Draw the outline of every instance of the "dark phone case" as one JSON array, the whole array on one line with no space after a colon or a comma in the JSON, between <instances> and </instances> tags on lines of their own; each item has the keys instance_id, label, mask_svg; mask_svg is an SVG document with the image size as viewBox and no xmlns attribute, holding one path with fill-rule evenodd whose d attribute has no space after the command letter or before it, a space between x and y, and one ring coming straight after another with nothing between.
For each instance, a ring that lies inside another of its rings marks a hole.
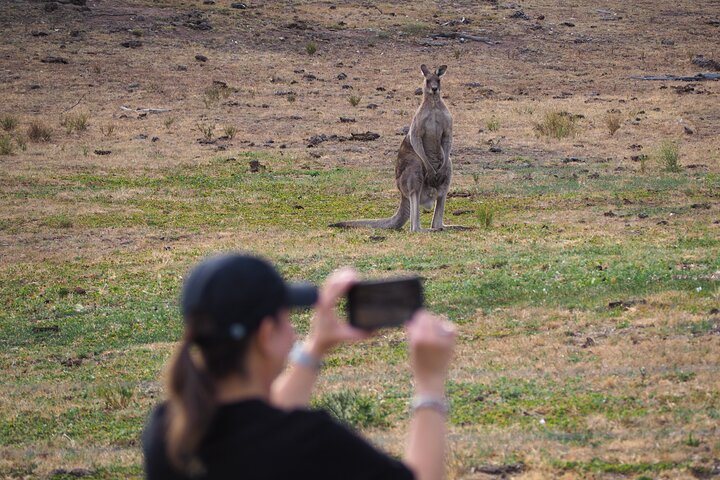
<instances>
[{"instance_id":1,"label":"dark phone case","mask_svg":"<svg viewBox=\"0 0 720 480\"><path fill-rule=\"evenodd\" d=\"M409 320L415 312L423 306L423 290L420 278L415 277L365 281L356 284L348 291L348 319L350 324L357 328L372 330L385 327L400 326Z\"/></svg>"}]
</instances>

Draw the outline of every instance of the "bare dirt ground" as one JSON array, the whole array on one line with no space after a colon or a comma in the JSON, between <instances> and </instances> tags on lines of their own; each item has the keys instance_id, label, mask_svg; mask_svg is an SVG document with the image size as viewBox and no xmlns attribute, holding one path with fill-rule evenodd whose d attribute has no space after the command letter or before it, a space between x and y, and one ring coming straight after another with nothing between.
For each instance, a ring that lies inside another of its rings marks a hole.
<instances>
[{"instance_id":1,"label":"bare dirt ground","mask_svg":"<svg viewBox=\"0 0 720 480\"><path fill-rule=\"evenodd\" d=\"M15 116L19 126L4 133L11 142L13 154L0 156L0 261L4 271L25 278L27 270L73 258L89 263L113 255L150 252L159 272L166 264L179 263L173 252L194 251L197 246L234 247L246 243L273 255L273 247L261 244L256 231L217 228L163 233L141 222L85 228L64 218L67 212L112 216L125 197L136 199L143 184L174 169L212 168L220 162L248 163L259 152L296 164L301 169L330 171L337 167L375 172L387 185L366 195L383 199L389 212L396 197L391 178L398 145L421 99L414 93L421 84L420 63L433 68L445 63L444 98L454 117L454 192L460 199L477 184L511 189L533 179L530 175L503 169L526 162L550 169L578 165L574 172L560 171L558 181L591 181L621 175L628 181L663 169L658 152L669 141L678 145L683 173L703 175L714 186L720 173L720 81L637 81L631 75L692 75L719 72L693 62L697 55L720 61L720 1L561 2L552 0L431 2L249 1L234 9L229 1L5 1L0 5L0 117ZM452 379L458 383L509 376L532 381L556 372L562 379L582 378L600 391L643 393L638 401L663 407L662 414L610 419L580 410L588 405L569 405L573 415L583 415L590 439L541 433L513 426L458 423L452 428L451 474L456 478L500 478L503 474L527 478L710 478L720 472L717 438L697 441L677 419L685 401L718 414L717 337L714 324L704 327L703 336L681 335L673 327L702 321L717 298L702 300L703 311L691 312L695 305L686 293L648 296L647 303L623 306L622 319L605 318L595 323L594 312L512 306L495 310L492 316L478 311L465 320L458 357L469 361ZM514 222L539 228L563 222L568 249L582 237L617 238L618 243L642 231L649 242L670 237L661 221L639 226L640 219L618 219L598 212L635 199L608 199L595 191L577 205L577 198L534 199L535 212L513 207ZM369 246L317 230L306 239L339 251L349 259L381 252L401 256L408 248L421 251L426 240L391 235L386 243ZM42 437L30 448L45 451L45 460L22 449L0 466L21 479L29 461L47 475L76 445L60 436L52 442ZM343 368L332 370L319 387L333 391L333 382L361 386L371 376L375 380L388 368L384 362L356 366L354 348L337 354ZM718 232L718 192L701 188L702 202L672 228L703 224L706 232ZM564 112L576 119L577 134L564 139L548 139L536 132L546 112ZM92 186L90 175L111 183L115 175L137 183L98 193L109 197L85 198L93 190L64 188L75 177ZM97 463L131 465L136 476L139 458L136 444L107 448ZM371 432L373 440L399 454L403 433L391 428ZM490 474L480 468L488 460L507 466L516 463L515 452L523 451L526 467ZM492 254L493 240L523 241L521 233L487 233L483 249ZM31 141L27 130L33 122L53 129L49 141ZM693 431L717 433L717 416L693 420ZM534 422L544 418L548 405L522 413ZM697 191L666 194L691 204ZM87 118L87 127L69 130L68 119ZM379 139L352 141L352 134L379 133ZM283 227L263 230L271 239L282 239ZM77 464L87 465L94 451L85 448ZM541 324L531 336L505 337ZM452 270L425 271L428 277L452 275ZM656 196L642 206L667 208ZM282 246L301 258L305 246ZM691 275L692 257L677 275ZM617 131L611 134L607 120L620 120ZM691 375L666 365L679 365L695 372ZM170 343L158 343L163 353L170 352ZM691 303L680 315L675 307ZM12 401L0 402L8 412Z\"/></svg>"}]
</instances>

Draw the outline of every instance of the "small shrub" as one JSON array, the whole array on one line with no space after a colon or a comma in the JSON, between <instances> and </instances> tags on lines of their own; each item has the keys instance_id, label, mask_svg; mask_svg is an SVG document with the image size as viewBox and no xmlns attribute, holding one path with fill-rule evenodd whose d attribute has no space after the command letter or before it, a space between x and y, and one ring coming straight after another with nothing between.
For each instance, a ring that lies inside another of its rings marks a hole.
<instances>
[{"instance_id":1,"label":"small shrub","mask_svg":"<svg viewBox=\"0 0 720 480\"><path fill-rule=\"evenodd\" d=\"M237 133L237 128L234 126L226 126L224 129L224 134L231 140L234 138Z\"/></svg>"},{"instance_id":2,"label":"small shrub","mask_svg":"<svg viewBox=\"0 0 720 480\"><path fill-rule=\"evenodd\" d=\"M215 126L213 125L208 125L200 123L196 123L196 127L198 130L203 136L205 140L211 140L214 134L214 130Z\"/></svg>"},{"instance_id":3,"label":"small shrub","mask_svg":"<svg viewBox=\"0 0 720 480\"><path fill-rule=\"evenodd\" d=\"M73 224L70 218L67 215L62 214L56 215L46 218L44 222L43 222L45 226L52 228L62 229L71 228Z\"/></svg>"},{"instance_id":4,"label":"small shrub","mask_svg":"<svg viewBox=\"0 0 720 480\"><path fill-rule=\"evenodd\" d=\"M14 130L18 123L18 121L16 117L9 115L0 118L0 127L5 131L10 131Z\"/></svg>"},{"instance_id":5,"label":"small shrub","mask_svg":"<svg viewBox=\"0 0 720 480\"><path fill-rule=\"evenodd\" d=\"M306 44L305 48L308 55L314 55L317 51L317 45L313 42L311 41Z\"/></svg>"},{"instance_id":6,"label":"small shrub","mask_svg":"<svg viewBox=\"0 0 720 480\"><path fill-rule=\"evenodd\" d=\"M473 172L472 175L473 180L475 184L478 184L480 179L480 174L476 172Z\"/></svg>"},{"instance_id":7,"label":"small shrub","mask_svg":"<svg viewBox=\"0 0 720 480\"><path fill-rule=\"evenodd\" d=\"M493 117L486 122L486 126L487 130L493 132L497 131L500 127L500 124L496 117Z\"/></svg>"},{"instance_id":8,"label":"small shrub","mask_svg":"<svg viewBox=\"0 0 720 480\"><path fill-rule=\"evenodd\" d=\"M27 134L30 140L36 142L48 142L52 137L53 132L51 128L37 122L32 122L29 127Z\"/></svg>"},{"instance_id":9,"label":"small shrub","mask_svg":"<svg viewBox=\"0 0 720 480\"><path fill-rule=\"evenodd\" d=\"M341 390L339 391L330 393L323 395L318 399L313 402L313 407L319 409L324 409L340 421L355 428L375 426L382 426L386 424L385 415L381 410L374 399L368 396L362 394L355 390Z\"/></svg>"},{"instance_id":10,"label":"small shrub","mask_svg":"<svg viewBox=\"0 0 720 480\"><path fill-rule=\"evenodd\" d=\"M692 433L689 433L687 438L685 442L684 442L687 446L696 447L700 446L700 440L692 435Z\"/></svg>"},{"instance_id":11,"label":"small shrub","mask_svg":"<svg viewBox=\"0 0 720 480\"><path fill-rule=\"evenodd\" d=\"M613 136L617 130L619 130L621 123L621 118L619 113L611 112L606 115L605 120L605 124L611 136Z\"/></svg>"},{"instance_id":12,"label":"small shrub","mask_svg":"<svg viewBox=\"0 0 720 480\"><path fill-rule=\"evenodd\" d=\"M217 104L221 99L225 99L229 97L232 92L230 88L223 84L216 83L204 90L204 95L203 99L205 106L209 108Z\"/></svg>"},{"instance_id":13,"label":"small shrub","mask_svg":"<svg viewBox=\"0 0 720 480\"><path fill-rule=\"evenodd\" d=\"M12 155L14 150L12 142L12 138L8 135L3 135L5 136L0 137L0 155Z\"/></svg>"},{"instance_id":14,"label":"small shrub","mask_svg":"<svg viewBox=\"0 0 720 480\"><path fill-rule=\"evenodd\" d=\"M27 141L25 137L20 135L15 138L16 142L18 146L23 152L27 150Z\"/></svg>"},{"instance_id":15,"label":"small shrub","mask_svg":"<svg viewBox=\"0 0 720 480\"><path fill-rule=\"evenodd\" d=\"M166 119L165 118L164 125L167 130L171 130L170 129L174 123L175 123L176 119L175 117L171 117Z\"/></svg>"},{"instance_id":16,"label":"small shrub","mask_svg":"<svg viewBox=\"0 0 720 480\"><path fill-rule=\"evenodd\" d=\"M114 124L110 124L100 128L101 132L104 136L109 137L113 135L115 130L115 126Z\"/></svg>"},{"instance_id":17,"label":"small shrub","mask_svg":"<svg viewBox=\"0 0 720 480\"><path fill-rule=\"evenodd\" d=\"M349 101L352 106L355 107L359 104L362 98L363 97L356 96L354 95L349 97Z\"/></svg>"},{"instance_id":18,"label":"small shrub","mask_svg":"<svg viewBox=\"0 0 720 480\"><path fill-rule=\"evenodd\" d=\"M75 114L73 115L69 115L61 118L60 125L66 129L66 133L70 134L74 131L80 132L87 130L88 124L88 118L86 114Z\"/></svg>"},{"instance_id":19,"label":"small shrub","mask_svg":"<svg viewBox=\"0 0 720 480\"><path fill-rule=\"evenodd\" d=\"M133 35L137 37L139 37L143 36L144 31L140 28L134 28L128 31Z\"/></svg>"},{"instance_id":20,"label":"small shrub","mask_svg":"<svg viewBox=\"0 0 720 480\"><path fill-rule=\"evenodd\" d=\"M426 23L420 22L411 22L401 27L401 32L406 35L411 36L415 36L420 35L424 33L429 30L430 26Z\"/></svg>"},{"instance_id":21,"label":"small shrub","mask_svg":"<svg viewBox=\"0 0 720 480\"><path fill-rule=\"evenodd\" d=\"M681 172L681 167L679 163L679 147L675 142L669 141L665 141L661 146L658 152L658 159L664 171L669 172Z\"/></svg>"},{"instance_id":22,"label":"small shrub","mask_svg":"<svg viewBox=\"0 0 720 480\"><path fill-rule=\"evenodd\" d=\"M576 121L574 116L567 112L561 111L552 111L545 114L542 121L535 124L535 129L538 134L544 136L557 139L560 139L575 135L577 130Z\"/></svg>"},{"instance_id":23,"label":"small shrub","mask_svg":"<svg viewBox=\"0 0 720 480\"><path fill-rule=\"evenodd\" d=\"M496 210L495 206L488 204L482 204L478 209L478 216L480 224L483 228L491 228L492 226Z\"/></svg>"},{"instance_id":24,"label":"small shrub","mask_svg":"<svg viewBox=\"0 0 720 480\"><path fill-rule=\"evenodd\" d=\"M134 392L132 388L126 385L111 385L109 386L103 386L98 389L97 394L104 401L106 410L116 410L123 409L129 406L133 398Z\"/></svg>"},{"instance_id":25,"label":"small shrub","mask_svg":"<svg viewBox=\"0 0 720 480\"><path fill-rule=\"evenodd\" d=\"M462 55L462 50L461 50L457 48L453 50L454 59L459 60Z\"/></svg>"}]
</instances>

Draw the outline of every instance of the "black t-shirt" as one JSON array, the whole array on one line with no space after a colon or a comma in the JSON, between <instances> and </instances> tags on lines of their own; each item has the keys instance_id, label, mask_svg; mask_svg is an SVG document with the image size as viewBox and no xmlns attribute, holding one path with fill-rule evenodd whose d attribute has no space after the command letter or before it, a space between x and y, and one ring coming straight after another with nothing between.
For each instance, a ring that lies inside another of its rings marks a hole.
<instances>
[{"instance_id":1,"label":"black t-shirt","mask_svg":"<svg viewBox=\"0 0 720 480\"><path fill-rule=\"evenodd\" d=\"M220 407L200 448L199 457L206 471L203 479L334 479L394 479L414 479L413 474L404 464L380 452L364 440L334 420L326 412L303 410L285 411L275 408L261 400L246 400ZM165 440L166 404L162 404L153 411L143 436L146 475L148 479L190 479L171 466L167 457Z\"/></svg>"}]
</instances>

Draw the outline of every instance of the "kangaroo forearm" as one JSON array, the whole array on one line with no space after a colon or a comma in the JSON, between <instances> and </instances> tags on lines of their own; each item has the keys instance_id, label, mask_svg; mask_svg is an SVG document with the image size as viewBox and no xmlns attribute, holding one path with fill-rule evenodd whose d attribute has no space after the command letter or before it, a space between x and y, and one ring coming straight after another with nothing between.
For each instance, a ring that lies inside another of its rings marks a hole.
<instances>
[{"instance_id":1,"label":"kangaroo forearm","mask_svg":"<svg viewBox=\"0 0 720 480\"><path fill-rule=\"evenodd\" d=\"M414 472L417 480L439 480L445 478L445 452L447 431L445 415L433 409L420 409L414 413L410 424L406 452L403 460Z\"/></svg>"}]
</instances>

